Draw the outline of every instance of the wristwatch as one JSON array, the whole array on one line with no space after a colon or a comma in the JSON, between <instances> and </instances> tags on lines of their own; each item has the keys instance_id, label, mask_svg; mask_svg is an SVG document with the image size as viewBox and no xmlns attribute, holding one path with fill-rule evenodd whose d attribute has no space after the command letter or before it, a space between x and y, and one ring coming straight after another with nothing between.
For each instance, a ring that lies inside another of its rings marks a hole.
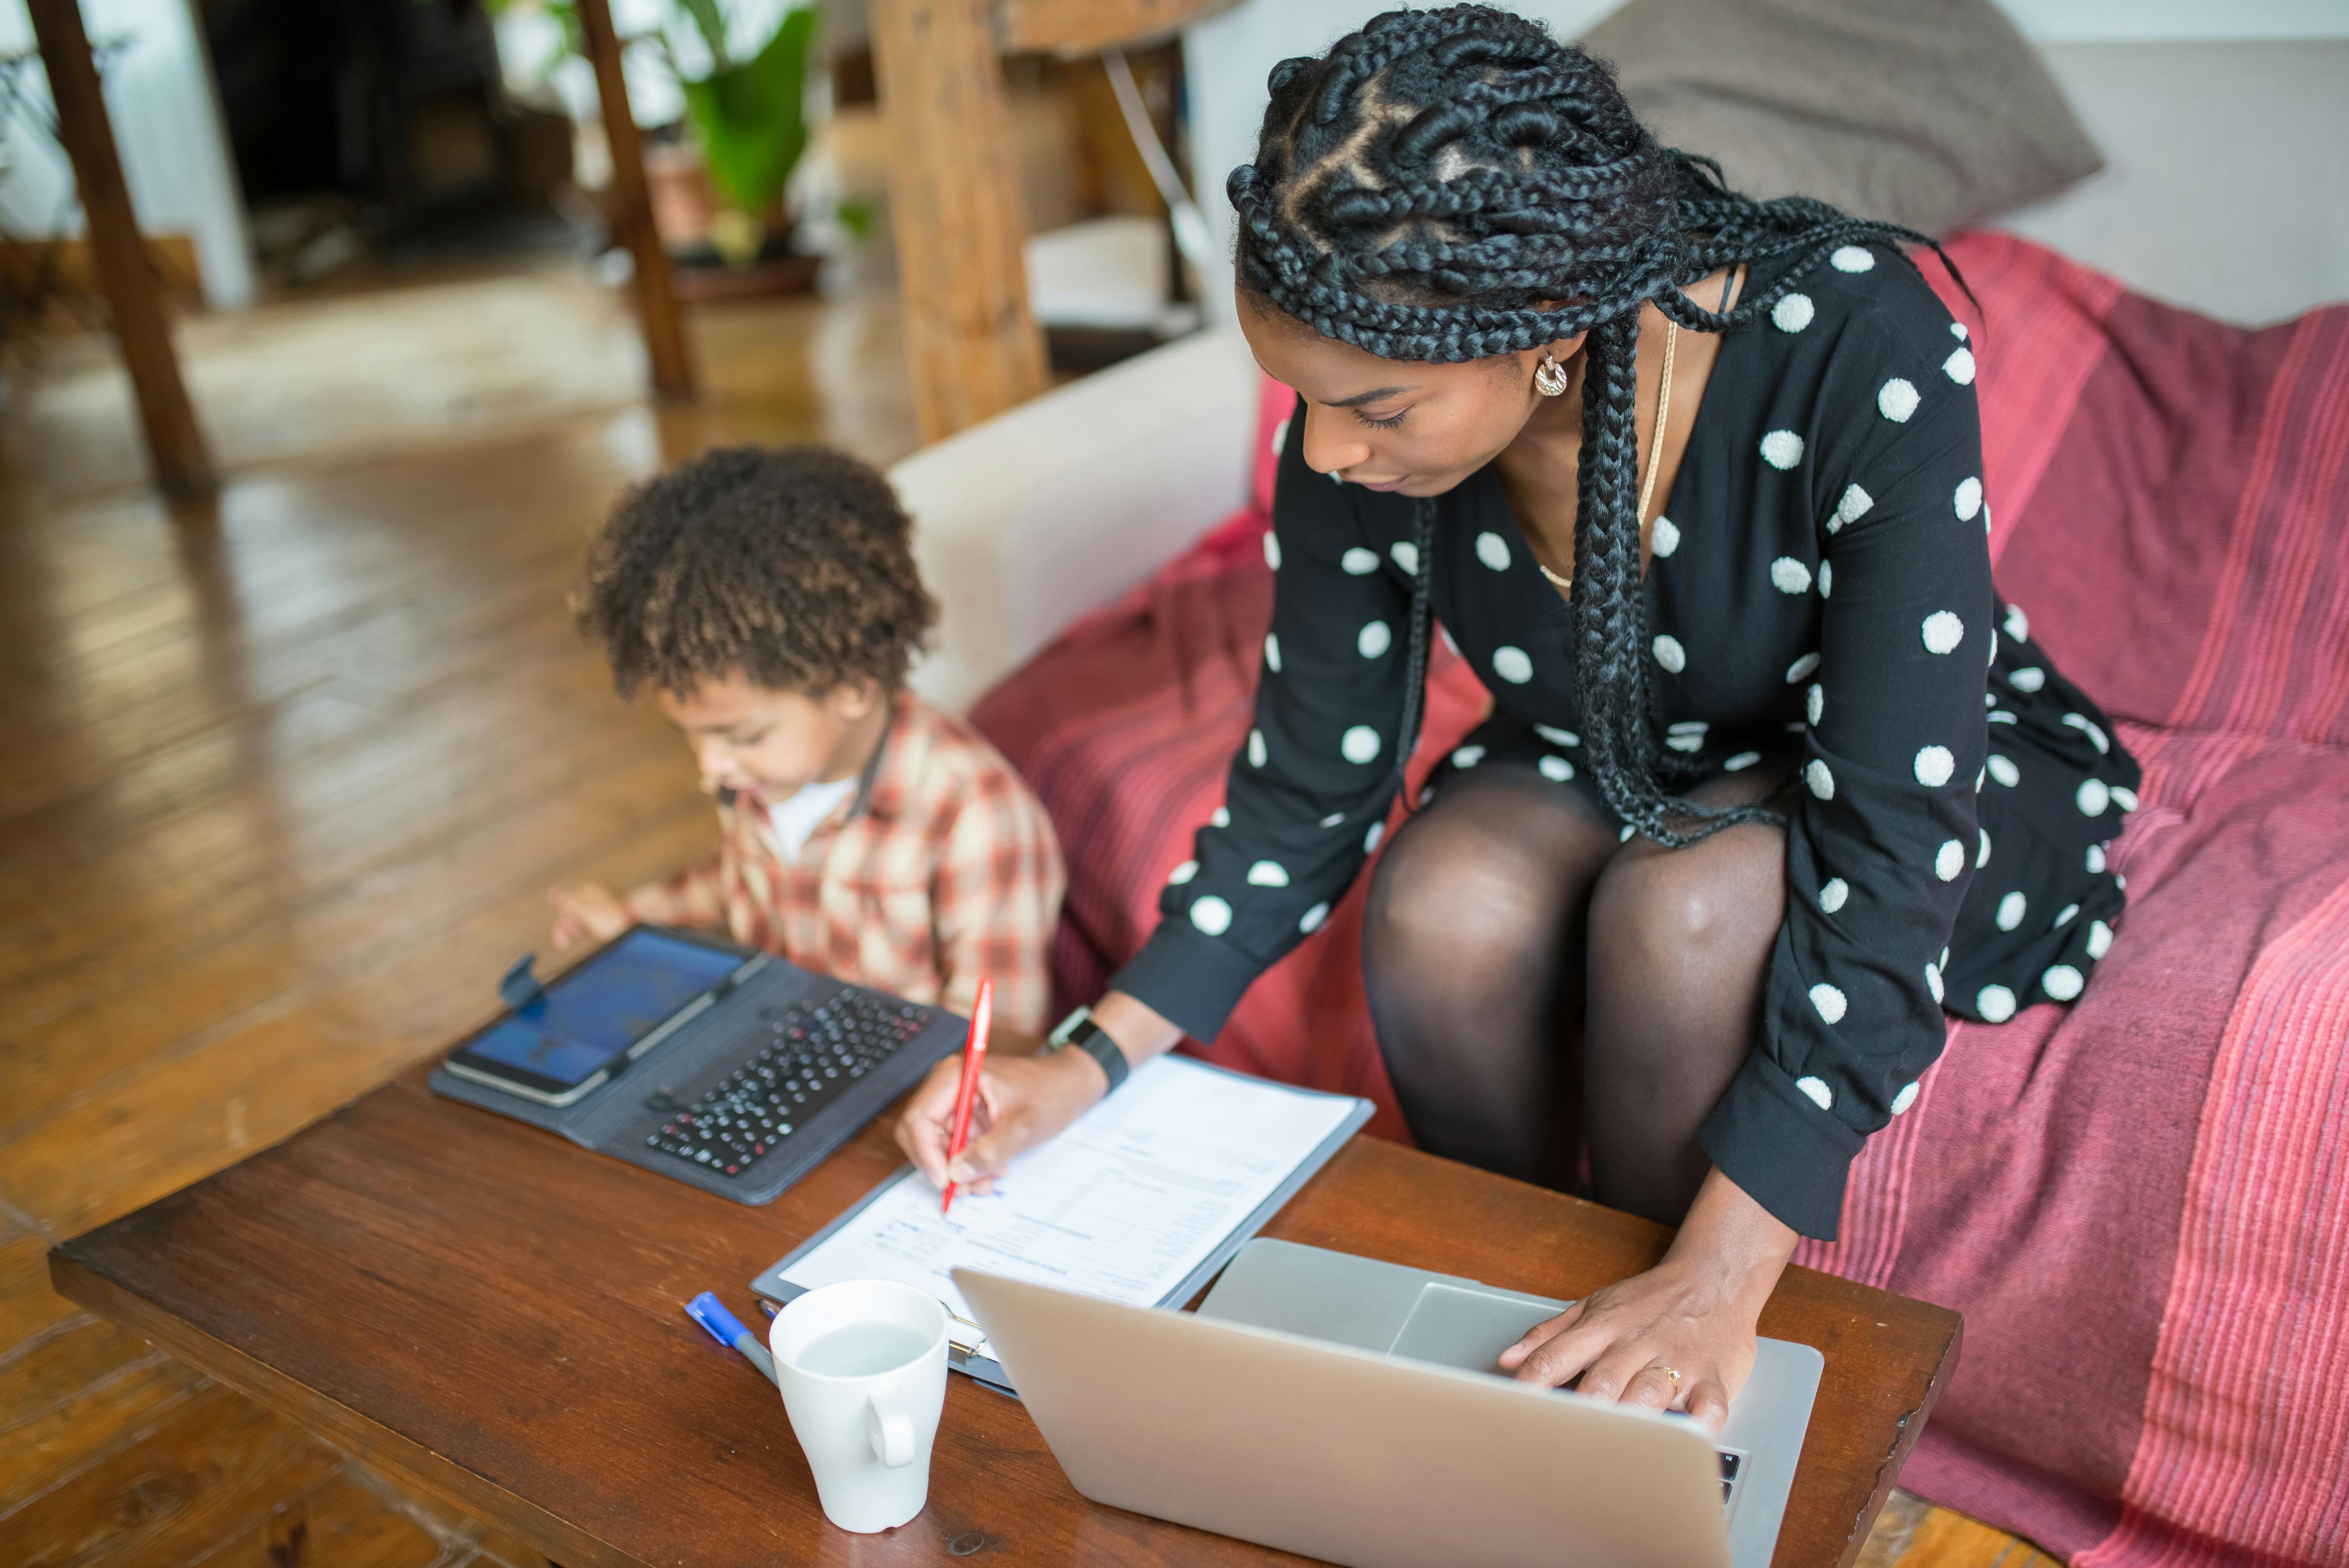
<instances>
[{"instance_id":1,"label":"wristwatch","mask_svg":"<svg viewBox=\"0 0 2349 1568\"><path fill-rule=\"evenodd\" d=\"M1101 1067L1108 1078L1108 1092L1114 1092L1131 1073L1127 1058L1114 1040L1093 1021L1090 1007L1081 1006L1070 1014L1049 1036L1043 1052L1049 1055L1072 1046L1092 1057Z\"/></svg>"}]
</instances>

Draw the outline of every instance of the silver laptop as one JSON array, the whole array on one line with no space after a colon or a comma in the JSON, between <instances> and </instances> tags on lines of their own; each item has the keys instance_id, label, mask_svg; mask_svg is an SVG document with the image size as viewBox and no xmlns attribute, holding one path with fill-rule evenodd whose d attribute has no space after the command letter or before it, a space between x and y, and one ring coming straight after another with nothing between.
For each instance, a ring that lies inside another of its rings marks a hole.
<instances>
[{"instance_id":1,"label":"silver laptop","mask_svg":"<svg viewBox=\"0 0 2349 1568\"><path fill-rule=\"evenodd\" d=\"M1151 1310L959 1269L954 1277L1072 1485L1093 1501L1360 1568L1459 1563L1766 1568L1774 1547L1824 1359L1814 1348L1768 1339L1716 1445L1688 1421L1518 1384L1496 1371L1497 1352L1566 1304L1450 1276L1261 1238L1243 1247L1195 1315Z\"/></svg>"}]
</instances>

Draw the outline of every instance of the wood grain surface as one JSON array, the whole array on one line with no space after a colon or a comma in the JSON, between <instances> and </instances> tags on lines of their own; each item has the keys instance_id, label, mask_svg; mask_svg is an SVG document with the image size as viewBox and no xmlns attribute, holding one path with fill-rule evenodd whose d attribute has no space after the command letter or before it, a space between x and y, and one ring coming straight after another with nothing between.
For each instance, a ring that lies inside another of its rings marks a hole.
<instances>
[{"instance_id":1,"label":"wood grain surface","mask_svg":"<svg viewBox=\"0 0 2349 1568\"><path fill-rule=\"evenodd\" d=\"M57 1289L367 1460L405 1475L571 1568L667 1563L933 1562L999 1549L1032 1561L1207 1563L1281 1560L1255 1547L1091 1504L1073 1492L1021 1406L960 1377L951 1378L926 1511L900 1531L857 1538L825 1525L773 1388L691 1323L680 1304L707 1288L748 1307L746 1281L897 1167L880 1121L770 1207L735 1206L497 1117L430 1096L418 1069L284 1143L56 1250L50 1259ZM1267 1233L1549 1295L1576 1295L1654 1260L1668 1233L1646 1222L1389 1144L1357 1138L1281 1212ZM1776 1560L1786 1565L1851 1562L1958 1349L1955 1314L1796 1269L1767 1308L1764 1332L1818 1346L1827 1365Z\"/></svg>"}]
</instances>

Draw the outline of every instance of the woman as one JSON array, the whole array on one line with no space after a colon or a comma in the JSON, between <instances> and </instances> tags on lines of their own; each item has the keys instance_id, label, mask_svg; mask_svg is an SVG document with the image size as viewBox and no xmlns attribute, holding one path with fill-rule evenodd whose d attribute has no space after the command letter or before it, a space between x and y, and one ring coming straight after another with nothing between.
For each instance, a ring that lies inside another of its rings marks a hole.
<instances>
[{"instance_id":1,"label":"woman","mask_svg":"<svg viewBox=\"0 0 2349 1568\"><path fill-rule=\"evenodd\" d=\"M1502 1358L1520 1377L1720 1422L1754 1361L1755 1320L1800 1235L1834 1236L1848 1164L1866 1137L1908 1109L1954 1014L1997 1024L2027 1002L2078 996L2125 903L2103 857L2139 776L2093 706L2055 673L1991 587L1971 348L1897 242L1922 238L1801 200L1758 203L1728 193L1701 161L1659 147L1630 114L1605 67L1517 16L1471 5L1381 16L1328 55L1278 67L1257 160L1233 174L1242 325L1261 365L1296 391L1267 545L1278 587L1253 728L1220 811L1164 895L1161 928L1092 1011L1087 1049L990 1063L984 1089L990 1127L954 1171L980 1178L1082 1112L1126 1064L1216 1032L1248 982L1323 920L1381 838L1415 731L1432 613L1494 694L1493 716L1443 762L1377 869L1365 913L1365 979L1381 1049L1413 1133L1433 1151L1556 1186L1573 1178L1559 1042L1585 1020L1580 1099L1595 1197L1682 1226L1666 1260L1537 1327ZM947 1063L905 1112L899 1140L936 1180L957 1068Z\"/></svg>"}]
</instances>

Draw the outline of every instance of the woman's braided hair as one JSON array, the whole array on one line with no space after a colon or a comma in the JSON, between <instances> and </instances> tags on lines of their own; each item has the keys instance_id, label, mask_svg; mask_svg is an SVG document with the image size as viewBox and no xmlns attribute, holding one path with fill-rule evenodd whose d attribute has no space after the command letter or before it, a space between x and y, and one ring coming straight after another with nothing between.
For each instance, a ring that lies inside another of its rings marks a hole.
<instances>
[{"instance_id":1,"label":"woman's braided hair","mask_svg":"<svg viewBox=\"0 0 2349 1568\"><path fill-rule=\"evenodd\" d=\"M1318 333L1391 360L1461 362L1520 352L1587 332L1572 603L1586 756L1608 799L1642 834L1678 848L1740 821L1780 820L1762 805L1710 809L1667 793L1658 776L1687 772L1659 746L1648 678L1637 494L1636 349L1642 303L1689 329L1725 333L1764 315L1806 271L1837 248L1864 242L1931 243L1925 236L1798 197L1760 202L1729 191L1713 161L1661 146L1629 109L1608 67L1528 20L1484 5L1383 14L1319 57L1288 58L1275 68L1256 162L1233 170L1226 188L1239 221L1237 256L1240 286ZM1681 287L1723 267L1785 259L1778 281L1723 315L1693 304ZM1421 550L1413 625L1424 618L1433 505L1423 503L1416 524ZM1400 750L1408 752L1423 667L1414 667Z\"/></svg>"}]
</instances>

